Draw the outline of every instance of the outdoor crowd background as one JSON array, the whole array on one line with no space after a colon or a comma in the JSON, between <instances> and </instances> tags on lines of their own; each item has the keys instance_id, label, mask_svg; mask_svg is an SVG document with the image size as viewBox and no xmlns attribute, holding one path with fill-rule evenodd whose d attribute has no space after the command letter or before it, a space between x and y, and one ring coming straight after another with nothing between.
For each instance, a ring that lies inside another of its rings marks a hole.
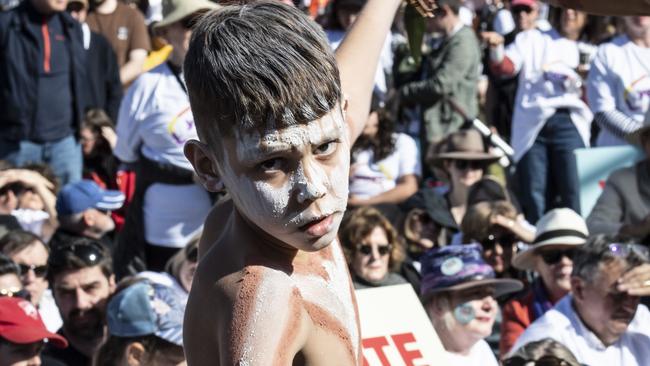
<instances>
[{"instance_id":1,"label":"outdoor crowd background","mask_svg":"<svg viewBox=\"0 0 650 366\"><path fill-rule=\"evenodd\" d=\"M646 280L650 229L650 17L591 16L575 10L554 8L534 0L440 0L433 19L427 20L421 62L414 61L408 48L403 11L397 15L377 69L372 106L365 130L352 149L348 211L339 233L356 289L410 283L419 295L443 344L458 365L495 365L527 342L553 337L518 351L507 365L543 357L557 364L590 364L594 356L629 352L611 365L640 365L650 363L650 314L632 293L633 279L621 287L617 281L631 268L641 268L635 276ZM207 192L195 181L191 166L183 154L183 144L197 137L181 70L189 31L198 14L214 6L202 0L68 0L63 12L44 15L41 9L67 1L45 0L2 0L0 22L0 297L0 365L34 364L42 352L44 365L91 365L139 364L182 364L182 316L198 258L198 244L204 220L213 205L227 195ZM580 186L575 150L590 147L637 147L639 161L627 161L602 184L602 193L591 212L581 209ZM362 0L290 0L322 25L333 48L337 47L366 1ZM565 304L573 288L575 311ZM619 259L626 269L610 268ZM593 319L605 324L604 328L590 324ZM634 340L633 331L647 338ZM591 304L586 314L580 303Z\"/></svg>"}]
</instances>

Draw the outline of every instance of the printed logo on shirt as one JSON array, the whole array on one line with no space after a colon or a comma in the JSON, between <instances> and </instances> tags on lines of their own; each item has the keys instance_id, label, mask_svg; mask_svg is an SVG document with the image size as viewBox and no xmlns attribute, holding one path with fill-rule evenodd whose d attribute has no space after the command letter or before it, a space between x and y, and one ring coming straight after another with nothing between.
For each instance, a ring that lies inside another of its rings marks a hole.
<instances>
[{"instance_id":1,"label":"printed logo on shirt","mask_svg":"<svg viewBox=\"0 0 650 366\"><path fill-rule=\"evenodd\" d=\"M646 111L650 106L650 78L647 74L637 79L628 86L625 87L624 94L624 99L628 107L632 111Z\"/></svg>"},{"instance_id":2,"label":"printed logo on shirt","mask_svg":"<svg viewBox=\"0 0 650 366\"><path fill-rule=\"evenodd\" d=\"M573 68L560 61L553 61L542 66L543 73L544 87L548 96L557 96L569 93L580 95L583 83L582 79Z\"/></svg>"},{"instance_id":3,"label":"printed logo on shirt","mask_svg":"<svg viewBox=\"0 0 650 366\"><path fill-rule=\"evenodd\" d=\"M189 106L188 106L175 116L167 125L167 130L170 135L173 139L178 145L183 146L186 141L196 136L196 131L192 113Z\"/></svg>"},{"instance_id":4,"label":"printed logo on shirt","mask_svg":"<svg viewBox=\"0 0 650 366\"><path fill-rule=\"evenodd\" d=\"M128 40L129 33L128 28L124 26L120 26L117 31L117 39L125 41Z\"/></svg>"}]
</instances>

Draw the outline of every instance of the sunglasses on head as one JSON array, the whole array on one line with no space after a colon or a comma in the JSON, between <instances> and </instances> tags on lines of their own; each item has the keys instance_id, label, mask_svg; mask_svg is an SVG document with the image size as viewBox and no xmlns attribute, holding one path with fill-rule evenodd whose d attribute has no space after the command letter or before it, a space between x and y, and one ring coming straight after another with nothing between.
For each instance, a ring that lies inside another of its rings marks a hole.
<instances>
[{"instance_id":1,"label":"sunglasses on head","mask_svg":"<svg viewBox=\"0 0 650 366\"><path fill-rule=\"evenodd\" d=\"M641 257L645 260L650 259L650 250L646 247L642 245L638 244L629 244L613 243L608 245L609 252L618 257L626 257L633 252Z\"/></svg>"},{"instance_id":2,"label":"sunglasses on head","mask_svg":"<svg viewBox=\"0 0 650 366\"><path fill-rule=\"evenodd\" d=\"M481 246L482 246L484 251L493 250L497 244L501 245L503 247L510 247L515 245L519 240L517 236L513 234L506 234L499 236L493 234L489 234L488 237L480 241Z\"/></svg>"},{"instance_id":3,"label":"sunglasses on head","mask_svg":"<svg viewBox=\"0 0 650 366\"><path fill-rule=\"evenodd\" d=\"M0 289L0 297L15 297L22 298L27 300L31 299L30 298L29 292L23 289L15 287L10 287L12 288Z\"/></svg>"},{"instance_id":4,"label":"sunglasses on head","mask_svg":"<svg viewBox=\"0 0 650 366\"><path fill-rule=\"evenodd\" d=\"M506 366L567 366L570 364L564 360L554 356L544 356L536 360L526 359L520 356L516 356L508 359L504 360L503 365Z\"/></svg>"},{"instance_id":5,"label":"sunglasses on head","mask_svg":"<svg viewBox=\"0 0 650 366\"><path fill-rule=\"evenodd\" d=\"M42 265L38 266L34 265L29 265L18 263L20 270L21 275L26 275L30 270L33 271L35 276L41 278L45 277L47 274L48 266L46 265Z\"/></svg>"},{"instance_id":6,"label":"sunglasses on head","mask_svg":"<svg viewBox=\"0 0 650 366\"><path fill-rule=\"evenodd\" d=\"M90 242L75 243L61 246L52 250L49 260L49 265L56 266L64 265L66 257L73 256L81 260L89 266L93 266L100 263L105 257L103 248L98 243L90 241Z\"/></svg>"},{"instance_id":7,"label":"sunglasses on head","mask_svg":"<svg viewBox=\"0 0 650 366\"><path fill-rule=\"evenodd\" d=\"M454 160L454 164L457 169L460 170L467 170L465 169L477 170L484 169L485 165L486 164L482 161L476 160Z\"/></svg>"},{"instance_id":8,"label":"sunglasses on head","mask_svg":"<svg viewBox=\"0 0 650 366\"><path fill-rule=\"evenodd\" d=\"M562 258L562 257L566 257L572 260L575 254L576 250L574 249L557 249L553 250L547 250L540 253L540 255L546 264L551 265L558 263Z\"/></svg>"},{"instance_id":9,"label":"sunglasses on head","mask_svg":"<svg viewBox=\"0 0 650 366\"><path fill-rule=\"evenodd\" d=\"M378 252L380 256L384 256L390 254L390 253L392 249L392 245L390 244L386 244L382 245L378 245L377 248L377 252ZM364 255L370 255L372 252L372 246L367 244L361 244L357 246L357 250Z\"/></svg>"},{"instance_id":10,"label":"sunglasses on head","mask_svg":"<svg viewBox=\"0 0 650 366\"><path fill-rule=\"evenodd\" d=\"M513 14L517 14L523 12L529 14L534 10L530 7L526 6L516 6L511 9L512 13Z\"/></svg>"}]
</instances>

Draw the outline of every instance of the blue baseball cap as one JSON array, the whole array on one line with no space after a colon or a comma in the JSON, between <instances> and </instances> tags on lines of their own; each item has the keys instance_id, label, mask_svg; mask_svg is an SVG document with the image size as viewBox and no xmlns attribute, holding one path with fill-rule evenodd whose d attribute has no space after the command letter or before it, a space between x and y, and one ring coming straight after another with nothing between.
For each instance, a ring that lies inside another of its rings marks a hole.
<instances>
[{"instance_id":1,"label":"blue baseball cap","mask_svg":"<svg viewBox=\"0 0 650 366\"><path fill-rule=\"evenodd\" d=\"M80 181L68 184L60 191L57 198L56 207L58 215L66 216L80 213L90 208L108 211L116 210L122 207L125 197L121 191L113 190L105 190L98 186L94 181L88 180L82 180Z\"/></svg>"},{"instance_id":2,"label":"blue baseball cap","mask_svg":"<svg viewBox=\"0 0 650 366\"><path fill-rule=\"evenodd\" d=\"M125 337L136 337L148 335L154 335L174 344L182 346L183 330L183 319L185 307L185 303L177 290L167 286L146 281L140 281L124 289L111 298L107 306L107 321L109 333L114 336Z\"/></svg>"},{"instance_id":3,"label":"blue baseball cap","mask_svg":"<svg viewBox=\"0 0 650 366\"><path fill-rule=\"evenodd\" d=\"M495 297L520 290L524 287L520 281L512 279L497 279L492 267L483 260L481 245L475 244L452 245L432 249L426 252L420 259L422 267L421 297L425 300L437 293L445 291L456 291L478 286L491 285L495 287Z\"/></svg>"}]
</instances>

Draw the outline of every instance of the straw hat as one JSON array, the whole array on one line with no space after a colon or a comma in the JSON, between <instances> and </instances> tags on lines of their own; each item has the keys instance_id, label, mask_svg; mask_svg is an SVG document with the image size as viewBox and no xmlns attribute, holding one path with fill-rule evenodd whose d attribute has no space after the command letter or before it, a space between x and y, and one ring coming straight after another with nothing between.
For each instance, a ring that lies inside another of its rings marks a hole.
<instances>
[{"instance_id":1,"label":"straw hat","mask_svg":"<svg viewBox=\"0 0 650 366\"><path fill-rule=\"evenodd\" d=\"M219 8L222 6L206 0L163 0L162 5L163 19L152 27L156 28L156 29L170 25L183 19L197 12L210 10Z\"/></svg>"},{"instance_id":2,"label":"straw hat","mask_svg":"<svg viewBox=\"0 0 650 366\"><path fill-rule=\"evenodd\" d=\"M488 162L493 162L499 160L499 157L493 154L485 152L485 148L483 138L479 132L473 129L468 129L466 130L460 130L449 135L445 141L445 146L442 147L442 152L438 153L434 158L436 160L452 159L461 160L482 160Z\"/></svg>"},{"instance_id":3,"label":"straw hat","mask_svg":"<svg viewBox=\"0 0 650 366\"><path fill-rule=\"evenodd\" d=\"M626 140L632 144L639 145L641 144L640 138L646 131L650 130L650 109L649 109L645 116L645 119L643 123L642 127L641 127L633 132L630 133L625 136Z\"/></svg>"},{"instance_id":4,"label":"straw hat","mask_svg":"<svg viewBox=\"0 0 650 366\"><path fill-rule=\"evenodd\" d=\"M572 210L568 208L560 208L549 211L537 222L537 231L535 239L528 249L516 254L512 261L513 266L522 270L533 270L534 268L536 251L544 247L562 248L578 246L585 244L589 235L586 223L582 217Z\"/></svg>"}]
</instances>

